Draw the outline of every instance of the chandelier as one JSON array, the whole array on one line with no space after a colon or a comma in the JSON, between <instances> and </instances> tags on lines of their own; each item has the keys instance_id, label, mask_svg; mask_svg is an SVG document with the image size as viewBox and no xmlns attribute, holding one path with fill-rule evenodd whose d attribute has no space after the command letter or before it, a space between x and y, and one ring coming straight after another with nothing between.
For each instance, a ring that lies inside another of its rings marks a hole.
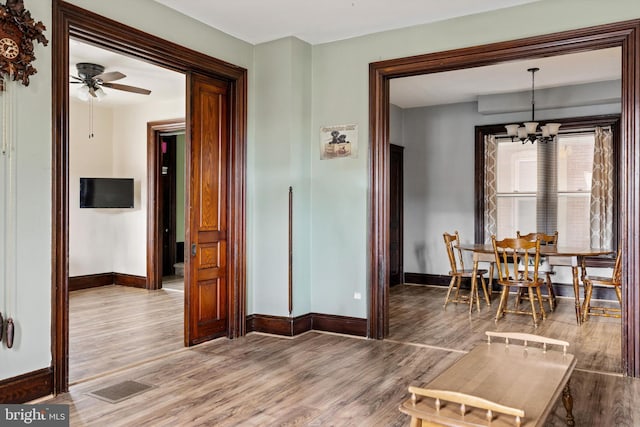
<instances>
[{"instance_id":1,"label":"chandelier","mask_svg":"<svg viewBox=\"0 0 640 427\"><path fill-rule=\"evenodd\" d=\"M532 84L531 89L531 104L532 114L530 122L524 122L523 125L515 124L506 125L507 134L513 142L517 138L524 144L528 142L535 143L537 140L538 144L542 142L546 143L553 140L558 133L561 124L557 123L550 123L538 127L539 122L535 122L535 100L534 95L535 81L534 74L540 69L535 67L527 70L531 75Z\"/></svg>"}]
</instances>

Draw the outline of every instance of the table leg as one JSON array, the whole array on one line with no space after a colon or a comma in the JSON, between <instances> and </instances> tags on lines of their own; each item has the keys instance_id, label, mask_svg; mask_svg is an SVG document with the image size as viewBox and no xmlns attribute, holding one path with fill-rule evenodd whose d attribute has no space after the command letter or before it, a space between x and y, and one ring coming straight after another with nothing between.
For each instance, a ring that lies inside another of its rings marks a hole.
<instances>
[{"instance_id":1,"label":"table leg","mask_svg":"<svg viewBox=\"0 0 640 427\"><path fill-rule=\"evenodd\" d=\"M579 293L579 283L578 270L578 266L572 266L573 285L574 289L575 301L575 305L576 319L579 326L581 323L581 309Z\"/></svg>"},{"instance_id":2,"label":"table leg","mask_svg":"<svg viewBox=\"0 0 640 427\"><path fill-rule=\"evenodd\" d=\"M566 424L569 426L574 426L575 424L574 418L572 413L573 405L573 398L571 394L570 385L568 380L563 390L563 394L562 399L567 413L566 418Z\"/></svg>"}]
</instances>

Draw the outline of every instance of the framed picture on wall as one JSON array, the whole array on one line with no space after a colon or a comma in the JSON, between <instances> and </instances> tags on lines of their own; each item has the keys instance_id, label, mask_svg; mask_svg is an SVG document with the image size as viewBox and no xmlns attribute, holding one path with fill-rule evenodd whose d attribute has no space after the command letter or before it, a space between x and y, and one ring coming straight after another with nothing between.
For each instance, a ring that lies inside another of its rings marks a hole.
<instances>
[{"instance_id":1,"label":"framed picture on wall","mask_svg":"<svg viewBox=\"0 0 640 427\"><path fill-rule=\"evenodd\" d=\"M320 128L320 136L321 160L353 157L357 157L357 124L349 124L345 125L324 126Z\"/></svg>"}]
</instances>

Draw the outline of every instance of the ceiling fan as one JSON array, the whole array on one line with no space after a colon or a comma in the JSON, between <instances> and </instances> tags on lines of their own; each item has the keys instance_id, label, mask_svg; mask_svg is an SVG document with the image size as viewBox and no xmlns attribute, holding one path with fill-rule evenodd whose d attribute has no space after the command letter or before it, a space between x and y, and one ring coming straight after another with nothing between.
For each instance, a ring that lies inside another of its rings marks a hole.
<instances>
[{"instance_id":1,"label":"ceiling fan","mask_svg":"<svg viewBox=\"0 0 640 427\"><path fill-rule=\"evenodd\" d=\"M105 67L101 65L90 63L80 63L76 64L78 76L70 76L77 81L71 81L72 84L82 84L77 95L82 99L88 100L90 96L97 98L101 98L106 95L102 89L102 87L140 94L149 95L151 91L143 88L115 83L112 82L126 77L126 75L118 71L104 72Z\"/></svg>"}]
</instances>

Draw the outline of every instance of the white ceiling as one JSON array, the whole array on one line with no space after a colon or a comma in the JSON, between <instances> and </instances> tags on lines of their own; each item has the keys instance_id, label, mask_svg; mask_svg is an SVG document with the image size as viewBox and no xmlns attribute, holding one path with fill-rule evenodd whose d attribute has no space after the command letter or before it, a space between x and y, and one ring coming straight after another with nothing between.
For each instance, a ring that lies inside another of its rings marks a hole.
<instances>
[{"instance_id":1,"label":"white ceiling","mask_svg":"<svg viewBox=\"0 0 640 427\"><path fill-rule=\"evenodd\" d=\"M295 36L313 44L336 40L394 28L398 28L527 3L538 0L399 0L392 2L385 0L243 0L239 1L207 0L155 0L214 27L251 43L257 43L288 36ZM473 101L480 95L525 91L531 88L531 79L526 68L539 67L540 71L536 73L536 89L617 79L621 78L621 55L618 48L533 60L510 62L497 65L391 80L391 102L403 108ZM185 95L185 75L70 39L70 75L77 75L75 64L79 62L90 62L105 66L105 71L120 71L128 76L116 83L146 88L153 92L148 96L106 88L107 97L100 103L110 106L174 99ZM71 86L72 95L79 85L75 84Z\"/></svg>"},{"instance_id":2,"label":"white ceiling","mask_svg":"<svg viewBox=\"0 0 640 427\"><path fill-rule=\"evenodd\" d=\"M160 3L242 40L255 44L290 36L294 36L311 44L323 43L350 38L367 34L412 26L495 10L534 2L538 0L346 0L154 0Z\"/></svg>"},{"instance_id":3,"label":"white ceiling","mask_svg":"<svg viewBox=\"0 0 640 427\"><path fill-rule=\"evenodd\" d=\"M109 88L103 89L107 96L100 101L101 105L109 107L162 101L170 99L185 98L185 75L169 70L132 58L71 39L69 43L70 61L69 65L70 75L78 76L76 64L82 62L87 62L101 65L105 67L105 72L120 71L128 77L113 82L117 83L151 90L151 95L144 95L126 92ZM74 96L80 84L70 84L70 95Z\"/></svg>"},{"instance_id":4,"label":"white ceiling","mask_svg":"<svg viewBox=\"0 0 640 427\"><path fill-rule=\"evenodd\" d=\"M402 108L406 108L474 101L481 95L527 91L531 89L531 74L526 70L535 66L541 69L535 73L535 90L540 89L620 79L622 70L621 48L611 48L601 50L544 58L510 62L489 66L472 68L390 80L390 102Z\"/></svg>"}]
</instances>

